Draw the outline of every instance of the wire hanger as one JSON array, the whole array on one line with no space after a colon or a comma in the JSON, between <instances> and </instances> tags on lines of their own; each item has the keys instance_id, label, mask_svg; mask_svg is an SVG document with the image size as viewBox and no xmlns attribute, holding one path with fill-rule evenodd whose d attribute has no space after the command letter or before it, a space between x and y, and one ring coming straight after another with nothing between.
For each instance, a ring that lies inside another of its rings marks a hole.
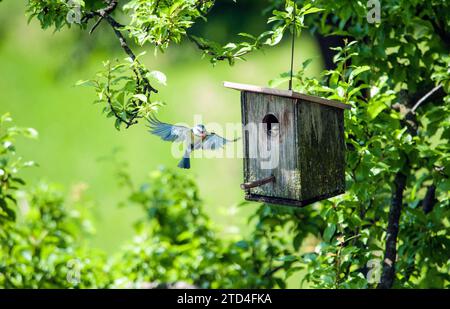
<instances>
[{"instance_id":1,"label":"wire hanger","mask_svg":"<svg viewBox=\"0 0 450 309\"><path fill-rule=\"evenodd\" d=\"M289 90L292 91L293 76L293 72L294 52L295 46L296 26L296 6L294 1L293 14L293 29L291 45L291 56L290 71Z\"/></svg>"}]
</instances>

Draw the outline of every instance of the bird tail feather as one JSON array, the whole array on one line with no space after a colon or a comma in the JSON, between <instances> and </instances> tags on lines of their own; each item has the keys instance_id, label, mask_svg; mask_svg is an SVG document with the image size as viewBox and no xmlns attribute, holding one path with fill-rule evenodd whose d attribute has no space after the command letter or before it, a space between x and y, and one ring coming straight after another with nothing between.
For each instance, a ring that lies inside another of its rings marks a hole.
<instances>
[{"instance_id":1,"label":"bird tail feather","mask_svg":"<svg viewBox=\"0 0 450 309\"><path fill-rule=\"evenodd\" d=\"M183 157L179 163L178 166L180 168L186 169L190 169L190 158L188 157Z\"/></svg>"}]
</instances>

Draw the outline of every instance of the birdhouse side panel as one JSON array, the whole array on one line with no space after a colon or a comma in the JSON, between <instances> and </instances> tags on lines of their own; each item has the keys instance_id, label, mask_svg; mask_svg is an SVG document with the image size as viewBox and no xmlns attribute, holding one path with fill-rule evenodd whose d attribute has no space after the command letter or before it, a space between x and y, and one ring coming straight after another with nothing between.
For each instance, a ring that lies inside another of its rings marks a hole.
<instances>
[{"instance_id":1,"label":"birdhouse side panel","mask_svg":"<svg viewBox=\"0 0 450 309\"><path fill-rule=\"evenodd\" d=\"M298 106L298 112L299 124L298 129L300 162L302 174L301 182L302 188L302 198L305 200L316 200L322 198L326 198L340 194L345 191L345 162L344 139L344 125L343 110L329 106L308 102L302 100Z\"/></svg>"},{"instance_id":2,"label":"birdhouse side panel","mask_svg":"<svg viewBox=\"0 0 450 309\"><path fill-rule=\"evenodd\" d=\"M301 181L296 143L297 137L295 99L282 97L266 94L250 92L245 92L242 96L242 116L244 127L244 182L251 182L275 175L275 182L266 184L249 190L252 195L291 199L301 199ZM271 134L267 133L268 127L265 121L274 122L270 124Z\"/></svg>"}]
</instances>

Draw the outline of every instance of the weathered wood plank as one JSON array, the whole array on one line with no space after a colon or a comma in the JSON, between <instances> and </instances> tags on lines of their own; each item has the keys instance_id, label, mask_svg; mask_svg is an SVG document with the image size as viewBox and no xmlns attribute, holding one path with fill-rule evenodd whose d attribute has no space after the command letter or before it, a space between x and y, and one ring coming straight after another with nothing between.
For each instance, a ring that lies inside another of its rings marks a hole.
<instances>
[{"instance_id":1,"label":"weathered wood plank","mask_svg":"<svg viewBox=\"0 0 450 309\"><path fill-rule=\"evenodd\" d=\"M248 175L249 175L248 166L249 151L248 147L249 143L249 134L247 130L245 130L245 127L248 122L247 111L246 113L247 108L246 97L246 92L242 91L241 94L241 112L242 126L243 156L244 154L243 163L243 177L244 183L249 182Z\"/></svg>"},{"instance_id":2,"label":"weathered wood plank","mask_svg":"<svg viewBox=\"0 0 450 309\"><path fill-rule=\"evenodd\" d=\"M333 108L304 102L304 104L299 104L297 109L299 121L298 130L299 143L297 147L301 158L300 163L302 190L302 199L308 199L318 196L326 195L331 192L343 192L345 189L345 170L344 127L343 110Z\"/></svg>"},{"instance_id":3,"label":"weathered wood plank","mask_svg":"<svg viewBox=\"0 0 450 309\"><path fill-rule=\"evenodd\" d=\"M294 199L301 199L301 194L300 171L298 167L298 161L296 141L297 130L295 125L297 121L296 118L294 99L252 92L246 92L243 103L243 118L246 129L242 136L246 137L244 143L246 168L245 171L246 175L245 182L251 182L269 177L272 175L275 176L275 182L266 184L249 190L251 194ZM267 114L273 114L279 121L278 136L269 137L262 127L262 121Z\"/></svg>"},{"instance_id":4,"label":"weathered wood plank","mask_svg":"<svg viewBox=\"0 0 450 309\"><path fill-rule=\"evenodd\" d=\"M290 90L286 90L271 88L264 87L252 85L242 84L230 82L224 82L225 87L237 90L274 95L284 97L300 99L310 102L312 102L324 105L331 106L342 109L350 109L351 106L337 101L325 99L320 97L303 94Z\"/></svg>"},{"instance_id":5,"label":"weathered wood plank","mask_svg":"<svg viewBox=\"0 0 450 309\"><path fill-rule=\"evenodd\" d=\"M266 203L280 205L284 205L296 207L303 207L322 200L330 198L336 196L345 192L344 190L340 190L332 192L323 195L314 197L309 199L300 200L283 198L271 197L252 194L246 194L245 197L246 200Z\"/></svg>"}]
</instances>

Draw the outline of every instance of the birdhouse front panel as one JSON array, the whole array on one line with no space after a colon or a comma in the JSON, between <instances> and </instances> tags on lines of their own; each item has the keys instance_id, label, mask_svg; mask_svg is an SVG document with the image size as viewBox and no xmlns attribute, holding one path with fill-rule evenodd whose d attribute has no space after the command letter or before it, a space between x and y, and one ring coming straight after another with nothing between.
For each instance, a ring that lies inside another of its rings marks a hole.
<instances>
[{"instance_id":1,"label":"birdhouse front panel","mask_svg":"<svg viewBox=\"0 0 450 309\"><path fill-rule=\"evenodd\" d=\"M242 99L243 130L245 146L244 150L245 172L245 182L252 182L272 176L277 180L261 186L249 189L249 193L254 195L293 199L301 198L300 174L297 149L294 144L297 138L295 103L295 99L281 97L251 92L243 92Z\"/></svg>"},{"instance_id":2,"label":"birdhouse front panel","mask_svg":"<svg viewBox=\"0 0 450 309\"><path fill-rule=\"evenodd\" d=\"M344 133L344 110L351 107L342 103L299 93L289 90L283 90L226 82L225 87L241 90L241 106L243 130L244 156L244 182L240 187L246 191L245 199L276 204L302 206L343 193L345 189L345 156Z\"/></svg>"}]
</instances>

